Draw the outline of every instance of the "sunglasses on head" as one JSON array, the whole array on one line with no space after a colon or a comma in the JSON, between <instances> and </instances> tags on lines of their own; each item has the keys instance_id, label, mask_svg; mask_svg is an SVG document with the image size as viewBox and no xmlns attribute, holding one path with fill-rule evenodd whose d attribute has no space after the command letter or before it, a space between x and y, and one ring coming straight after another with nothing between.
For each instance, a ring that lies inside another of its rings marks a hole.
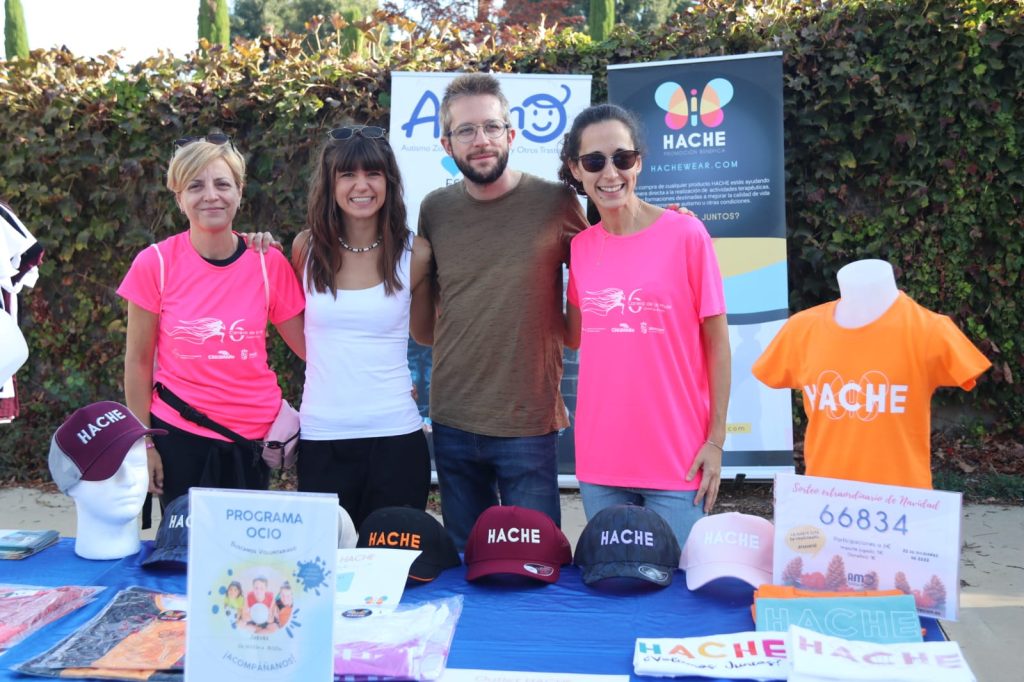
<instances>
[{"instance_id":1,"label":"sunglasses on head","mask_svg":"<svg viewBox=\"0 0 1024 682\"><path fill-rule=\"evenodd\" d=\"M230 138L227 134L221 133L211 133L204 136L190 136L177 139L174 142L174 149L183 147L195 142L204 141L216 145L223 145L230 142Z\"/></svg>"},{"instance_id":2,"label":"sunglasses on head","mask_svg":"<svg viewBox=\"0 0 1024 682\"><path fill-rule=\"evenodd\" d=\"M634 150L618 150L609 157L600 152L589 153L576 157L576 160L585 171L593 173L599 172L605 167L607 158L610 158L616 168L623 171L632 169L636 164L641 152Z\"/></svg>"},{"instance_id":3,"label":"sunglasses on head","mask_svg":"<svg viewBox=\"0 0 1024 682\"><path fill-rule=\"evenodd\" d=\"M386 129L378 126L343 126L329 131L328 135L331 139L343 141L358 135L366 139L382 139L385 137Z\"/></svg>"}]
</instances>

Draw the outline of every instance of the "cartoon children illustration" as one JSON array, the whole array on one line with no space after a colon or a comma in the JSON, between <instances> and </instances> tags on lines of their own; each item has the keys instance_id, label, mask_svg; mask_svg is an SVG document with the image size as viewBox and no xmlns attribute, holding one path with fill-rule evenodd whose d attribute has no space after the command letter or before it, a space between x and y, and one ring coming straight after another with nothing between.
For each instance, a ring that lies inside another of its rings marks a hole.
<instances>
[{"instance_id":1,"label":"cartoon children illustration","mask_svg":"<svg viewBox=\"0 0 1024 682\"><path fill-rule=\"evenodd\" d=\"M241 583L237 581L232 581L228 586L224 602L224 607L229 616L237 620L241 620L244 611L245 603Z\"/></svg>"},{"instance_id":2,"label":"cartoon children illustration","mask_svg":"<svg viewBox=\"0 0 1024 682\"><path fill-rule=\"evenodd\" d=\"M294 603L294 597L290 582L286 581L281 584L276 600L274 601L273 618L278 627L284 627L288 622L292 614Z\"/></svg>"},{"instance_id":3,"label":"cartoon children illustration","mask_svg":"<svg viewBox=\"0 0 1024 682\"><path fill-rule=\"evenodd\" d=\"M271 609L274 601L272 593L268 589L268 580L261 575L252 580L252 590L246 595L246 604L248 612L247 623L258 628L265 628L270 623Z\"/></svg>"}]
</instances>

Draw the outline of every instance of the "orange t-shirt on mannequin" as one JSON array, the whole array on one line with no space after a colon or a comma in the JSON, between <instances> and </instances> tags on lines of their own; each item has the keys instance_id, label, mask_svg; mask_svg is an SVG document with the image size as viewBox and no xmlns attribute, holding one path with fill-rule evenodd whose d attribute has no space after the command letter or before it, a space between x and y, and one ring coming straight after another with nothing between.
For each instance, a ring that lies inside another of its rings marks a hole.
<instances>
[{"instance_id":1,"label":"orange t-shirt on mannequin","mask_svg":"<svg viewBox=\"0 0 1024 682\"><path fill-rule=\"evenodd\" d=\"M835 321L836 300L792 315L754 365L753 374L769 387L801 389L808 423L805 440L806 475L924 488L932 488L930 460L930 402L938 386L957 386L970 391L977 377L991 365L947 316L931 312L900 291L893 304L874 321L856 328L844 328Z\"/></svg>"}]
</instances>

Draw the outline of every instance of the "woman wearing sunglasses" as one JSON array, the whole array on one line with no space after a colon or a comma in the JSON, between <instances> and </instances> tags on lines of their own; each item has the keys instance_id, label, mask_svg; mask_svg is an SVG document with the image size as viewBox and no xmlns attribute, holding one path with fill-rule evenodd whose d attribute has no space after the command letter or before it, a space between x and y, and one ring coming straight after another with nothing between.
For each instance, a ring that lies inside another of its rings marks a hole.
<instances>
[{"instance_id":1,"label":"woman wearing sunglasses","mask_svg":"<svg viewBox=\"0 0 1024 682\"><path fill-rule=\"evenodd\" d=\"M247 250L244 241L231 228L241 201L245 177L245 161L223 133L178 140L168 169L167 184L188 224L188 229L139 252L117 292L128 301L127 334L124 379L127 406L145 425L169 432L148 442L150 491L160 495L164 506L195 485L266 490L270 472L255 448L242 445L182 415L191 407L245 439L263 439L282 405L276 374L267 364L266 329L269 320L297 355L304 356L302 292L285 257L273 250L263 255Z\"/></svg>"},{"instance_id":2,"label":"woman wearing sunglasses","mask_svg":"<svg viewBox=\"0 0 1024 682\"><path fill-rule=\"evenodd\" d=\"M301 432L297 470L299 490L336 493L357 527L370 512L384 506L409 506L425 510L430 482L429 455L421 418L411 393L412 383L407 356L410 327L418 341L429 344L434 312L429 277L431 254L429 243L408 230L402 184L397 162L382 128L374 126L347 126L331 130L318 159L308 197L307 229L298 235L292 247L292 261L306 294L305 336L308 350L305 381L300 411Z\"/></svg>"},{"instance_id":3,"label":"woman wearing sunglasses","mask_svg":"<svg viewBox=\"0 0 1024 682\"><path fill-rule=\"evenodd\" d=\"M602 220L572 240L567 315L567 345L580 348L578 393L575 430L577 472L587 519L605 507L625 503L643 504L666 518L683 547L692 524L711 509L718 494L730 379L730 354L722 280L709 235L697 217L659 208L640 199L634 192L642 165L641 140L634 116L618 106L606 104L589 107L576 118L562 145L560 178L593 202Z\"/></svg>"}]
</instances>

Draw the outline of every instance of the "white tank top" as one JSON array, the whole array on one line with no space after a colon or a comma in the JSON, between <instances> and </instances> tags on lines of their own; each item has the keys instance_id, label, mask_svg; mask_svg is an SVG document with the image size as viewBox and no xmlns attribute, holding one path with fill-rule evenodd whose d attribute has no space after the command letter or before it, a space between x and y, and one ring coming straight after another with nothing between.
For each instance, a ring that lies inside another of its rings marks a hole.
<instances>
[{"instance_id":1,"label":"white tank top","mask_svg":"<svg viewBox=\"0 0 1024 682\"><path fill-rule=\"evenodd\" d=\"M422 420L411 394L412 383L407 356L408 348L410 305L410 270L412 235L399 261L397 273L402 289L386 297L383 283L363 290L337 290L337 299L329 293L310 292L306 287L305 331L307 358L303 396L300 409L301 438L311 440L331 440L400 435L411 433L422 426Z\"/></svg>"}]
</instances>

